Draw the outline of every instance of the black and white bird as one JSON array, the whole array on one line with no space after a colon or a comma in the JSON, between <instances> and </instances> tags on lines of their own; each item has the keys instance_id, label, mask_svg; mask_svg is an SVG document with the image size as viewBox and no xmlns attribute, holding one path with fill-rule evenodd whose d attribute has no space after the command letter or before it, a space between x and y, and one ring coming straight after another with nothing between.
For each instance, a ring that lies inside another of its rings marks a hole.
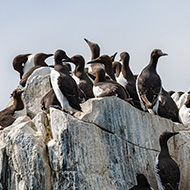
<instances>
[{"instance_id":1,"label":"black and white bird","mask_svg":"<svg viewBox=\"0 0 190 190\"><path fill-rule=\"evenodd\" d=\"M92 91L93 85L93 83L86 72L84 70L85 61L83 57L84 56L79 55L75 55L70 58L63 60L66 62L70 62L74 64L76 66L72 76L76 82L80 90L84 93L85 99L86 100L92 98L94 98L93 89Z\"/></svg>"},{"instance_id":2,"label":"black and white bird","mask_svg":"<svg viewBox=\"0 0 190 190\"><path fill-rule=\"evenodd\" d=\"M79 93L77 85L74 79L71 77L67 66L62 64L62 60L69 58L63 50L57 50L54 55L54 59L55 63L54 68L51 72L51 82L52 86L57 98L60 103L61 107L61 109L65 111L70 112L82 111L79 102Z\"/></svg>"},{"instance_id":3,"label":"black and white bird","mask_svg":"<svg viewBox=\"0 0 190 190\"><path fill-rule=\"evenodd\" d=\"M133 187L128 190L154 190L150 185L147 179L144 175L145 174L137 174L136 178L137 180L137 185L136 185Z\"/></svg>"},{"instance_id":4,"label":"black and white bird","mask_svg":"<svg viewBox=\"0 0 190 190\"><path fill-rule=\"evenodd\" d=\"M178 190L179 188L180 176L180 172L178 164L171 158L168 147L167 142L171 137L177 134L179 134L179 132L172 132L164 131L160 136L159 141L161 149L160 153L156 158L156 166L155 170L157 183L158 187L159 190Z\"/></svg>"},{"instance_id":5,"label":"black and white bird","mask_svg":"<svg viewBox=\"0 0 190 190\"><path fill-rule=\"evenodd\" d=\"M160 49L154 49L151 54L151 58L149 63L141 72L137 78L136 85L137 92L140 102L141 106L144 111L149 111L149 113L156 114L158 114L159 98L160 92L161 94L162 86L161 80L156 70L157 62L158 64L158 59L162 56L166 56L167 54L162 52Z\"/></svg>"},{"instance_id":6,"label":"black and white bird","mask_svg":"<svg viewBox=\"0 0 190 190\"><path fill-rule=\"evenodd\" d=\"M103 69L98 69L96 73L96 78L94 82L93 91L94 95L96 98L110 96L116 96L124 100L128 100L129 98L129 96L126 90L120 84L115 81L107 79L106 80L105 74L105 70Z\"/></svg>"}]
</instances>

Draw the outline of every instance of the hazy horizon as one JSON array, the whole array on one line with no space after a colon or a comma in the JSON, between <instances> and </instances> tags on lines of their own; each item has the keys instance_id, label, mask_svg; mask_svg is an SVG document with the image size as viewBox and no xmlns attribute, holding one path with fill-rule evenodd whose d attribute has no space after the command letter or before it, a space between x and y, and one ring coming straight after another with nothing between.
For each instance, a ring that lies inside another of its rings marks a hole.
<instances>
[{"instance_id":1,"label":"hazy horizon","mask_svg":"<svg viewBox=\"0 0 190 190\"><path fill-rule=\"evenodd\" d=\"M2 95L0 101L0 110L4 109L9 101L10 95L19 83L19 73L12 68L12 61L16 55L26 53L31 53L35 54L40 52L49 53L53 53L58 49L62 49L67 52L68 56L72 56L76 54L81 54L87 63L90 60L91 54L88 46L84 40L86 38L91 41L98 43L101 49L101 54L106 54L111 55L116 52L118 52L115 60L119 60L119 54L126 50L130 55L130 67L134 74L137 74L149 63L151 51L157 47L169 55L166 57L161 57L157 66L157 70L162 80L163 87L167 90L183 91L187 92L190 86L190 77L188 77L189 67L188 58L189 52L188 48L190 43L190 26L189 21L190 15L189 8L190 2L186 0L178 1L166 1L162 0L160 1L144 0L140 2L136 0L132 1L120 0L122 1L104 0L99 2L83 0L79 1L48 1L35 1L29 2L21 0L19 1L6 1L0 2L0 21L1 25L0 38L1 43L0 50L0 61L1 66L0 73L0 84ZM47 62L53 65L53 58L48 58Z\"/></svg>"}]
</instances>

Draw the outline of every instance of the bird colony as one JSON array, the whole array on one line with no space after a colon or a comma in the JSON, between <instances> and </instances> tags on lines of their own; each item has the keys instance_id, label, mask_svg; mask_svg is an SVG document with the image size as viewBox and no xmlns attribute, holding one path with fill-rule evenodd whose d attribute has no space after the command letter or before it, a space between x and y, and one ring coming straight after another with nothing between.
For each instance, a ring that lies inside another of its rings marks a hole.
<instances>
[{"instance_id":1,"label":"bird colony","mask_svg":"<svg viewBox=\"0 0 190 190\"><path fill-rule=\"evenodd\" d=\"M54 54L39 53L34 55L29 53L17 55L13 60L13 68L19 73L20 81L18 87L11 94L13 101L9 106L0 112L0 129L3 130L14 123L18 116L17 113L24 110L25 105L22 100L22 93L25 91L26 85L30 83L35 76L42 76L49 75L51 90L41 98L41 109L48 114L50 106L72 115L78 112L82 112L81 104L90 99L95 98L114 96L128 102L137 109L146 112L166 118L175 122L182 123L186 128L190 128L190 92L182 92L168 91L163 88L164 84L157 72L157 64L160 58L168 55L159 49L155 49L151 52L149 63L144 67L140 73L134 74L131 70L129 64L130 60L130 56L128 52L124 51L120 53L120 61L115 61L116 53L112 55L101 55L99 45L88 40L84 39L91 51L91 59L86 63L82 55L74 55L69 57L65 51L60 49L56 50ZM157 183L159 190L175 190L179 189L180 175L180 171L178 165L170 155L167 142L171 137L178 134L180 132L174 132L164 131L158 138L161 151L157 158L155 158L155 172ZM144 174L137 174L137 184L129 190L149 190L153 189ZM55 64L49 65L44 61L53 55ZM70 64L74 64L75 68L73 72Z\"/></svg>"}]
</instances>

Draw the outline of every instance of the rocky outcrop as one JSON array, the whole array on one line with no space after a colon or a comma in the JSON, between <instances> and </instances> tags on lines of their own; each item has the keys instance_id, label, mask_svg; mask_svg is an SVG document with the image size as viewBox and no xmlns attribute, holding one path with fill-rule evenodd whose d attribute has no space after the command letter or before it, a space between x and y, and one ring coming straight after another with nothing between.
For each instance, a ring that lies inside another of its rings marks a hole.
<instances>
[{"instance_id":1,"label":"rocky outcrop","mask_svg":"<svg viewBox=\"0 0 190 190\"><path fill-rule=\"evenodd\" d=\"M187 166L190 161L190 132L186 130L182 124L175 123L169 120L138 110L126 102L116 97L112 97L95 99L91 99L81 105L83 112L78 112L73 116L51 107L48 114L41 111L39 101L49 88L48 76L40 78L36 77L26 88L25 94L23 95L27 110L28 116L19 117L13 124L0 132L0 190L5 189L14 189L18 190L37 189L43 190L56 189L69 190L67 189L110 190L126 190L136 184L136 173L144 173L152 186L157 189L154 173L154 166L155 158L158 154L160 149L158 140L160 133L166 130L171 131L180 131L180 134L169 140L170 153L180 166L181 174L180 189L190 189L190 183ZM39 79L48 86L46 91L44 86L39 84ZM39 90L33 87L38 86ZM32 87L33 90L27 89ZM31 103L34 102L35 106Z\"/></svg>"}]
</instances>

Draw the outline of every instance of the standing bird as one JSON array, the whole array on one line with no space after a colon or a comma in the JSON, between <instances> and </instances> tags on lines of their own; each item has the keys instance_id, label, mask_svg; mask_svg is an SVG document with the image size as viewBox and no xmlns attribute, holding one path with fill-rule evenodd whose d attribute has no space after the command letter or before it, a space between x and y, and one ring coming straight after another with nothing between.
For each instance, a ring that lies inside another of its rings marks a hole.
<instances>
[{"instance_id":1,"label":"standing bird","mask_svg":"<svg viewBox=\"0 0 190 190\"><path fill-rule=\"evenodd\" d=\"M73 73L74 75L72 76L76 82L80 90L84 93L85 97L86 100L90 98L93 98L94 96L92 89L93 88L93 84L90 78L89 78L87 73L85 73L84 68L85 62L84 58L80 55L76 55L72 57L64 60L66 62L70 62L76 65L75 69Z\"/></svg>"},{"instance_id":2,"label":"standing bird","mask_svg":"<svg viewBox=\"0 0 190 190\"><path fill-rule=\"evenodd\" d=\"M13 68L20 73L20 79L22 79L22 77L26 71L26 68L24 67L28 67L27 64L28 66L31 59L28 58L31 57L31 54L19 54L21 55L17 55L13 60L12 65L13 63ZM32 67L34 65L32 61L31 65L32 63Z\"/></svg>"},{"instance_id":3,"label":"standing bird","mask_svg":"<svg viewBox=\"0 0 190 190\"><path fill-rule=\"evenodd\" d=\"M77 85L75 81L69 74L69 72L67 66L62 64L63 59L67 59L68 57L64 51L62 50L57 50L54 55L54 59L55 63L54 68L51 72L51 83L56 96L61 106L62 110L67 111L75 112L78 111L82 111L79 102L79 94Z\"/></svg>"},{"instance_id":4,"label":"standing bird","mask_svg":"<svg viewBox=\"0 0 190 190\"><path fill-rule=\"evenodd\" d=\"M156 114L158 113L159 100L159 96L161 92L162 88L161 80L159 75L157 73L156 68L158 60L161 56L166 56L167 54L158 49L156 49L152 51L151 56L150 63L142 70L140 74L137 78L136 84L137 94L138 94L141 106L144 111L149 111L149 113Z\"/></svg>"},{"instance_id":5,"label":"standing bird","mask_svg":"<svg viewBox=\"0 0 190 190\"><path fill-rule=\"evenodd\" d=\"M178 114L179 110L176 104L172 98L167 91L164 90L164 88L162 88L162 92L160 93L159 100L158 115L165 118L170 119L175 122L179 122Z\"/></svg>"},{"instance_id":6,"label":"standing bird","mask_svg":"<svg viewBox=\"0 0 190 190\"><path fill-rule=\"evenodd\" d=\"M23 110L24 108L24 104L22 100L21 95L24 92L19 89L15 89L11 95L13 98L13 104L0 112L0 125L2 128L0 129L2 129L12 124L16 119L16 117L14 117L15 112L18 111Z\"/></svg>"},{"instance_id":7,"label":"standing bird","mask_svg":"<svg viewBox=\"0 0 190 190\"><path fill-rule=\"evenodd\" d=\"M137 177L137 185L136 185L133 187L128 190L154 190L150 185L146 177L142 174L137 174L136 179Z\"/></svg>"},{"instance_id":8,"label":"standing bird","mask_svg":"<svg viewBox=\"0 0 190 190\"><path fill-rule=\"evenodd\" d=\"M159 141L161 149L160 153L156 158L156 168L155 170L156 174L156 178L159 190L178 190L179 188L180 176L180 172L179 168L177 164L171 157L169 153L169 150L167 145L167 141L173 136L177 134L179 134L179 132L172 132L164 131L160 136Z\"/></svg>"},{"instance_id":9,"label":"standing bird","mask_svg":"<svg viewBox=\"0 0 190 190\"><path fill-rule=\"evenodd\" d=\"M190 93L187 97L187 99L184 105L180 108L179 113L179 119L183 124L185 127L190 127Z\"/></svg>"},{"instance_id":10,"label":"standing bird","mask_svg":"<svg viewBox=\"0 0 190 190\"><path fill-rule=\"evenodd\" d=\"M24 87L25 87L27 81L30 76L33 75L33 77L36 75L42 75L49 74L51 71L46 62L44 61L49 57L54 55L52 54L51 54L40 53L36 54L34 58L34 62L35 66L30 69L23 77L20 81L20 85Z\"/></svg>"},{"instance_id":11,"label":"standing bird","mask_svg":"<svg viewBox=\"0 0 190 190\"><path fill-rule=\"evenodd\" d=\"M84 39L87 43L90 48L92 56L91 55L91 60L93 60L99 57L100 55L100 48L98 44L96 43L94 43L90 41L85 38ZM104 68L102 64L97 62L95 64L91 64L88 69L88 73L89 73L95 77L96 76L96 72L98 68Z\"/></svg>"},{"instance_id":12,"label":"standing bird","mask_svg":"<svg viewBox=\"0 0 190 190\"><path fill-rule=\"evenodd\" d=\"M110 80L105 78L105 70L103 69L98 69L96 73L96 78L94 82L93 91L94 95L96 98L110 96L116 96L124 100L128 100L129 96L126 91L120 84L115 81Z\"/></svg>"},{"instance_id":13,"label":"standing bird","mask_svg":"<svg viewBox=\"0 0 190 190\"><path fill-rule=\"evenodd\" d=\"M105 67L105 71L110 78L115 81L116 81L114 73L112 67L112 62L111 58L107 55L103 55L99 57L87 63L87 64L91 64L91 65L93 64L100 63L104 65Z\"/></svg>"}]
</instances>

